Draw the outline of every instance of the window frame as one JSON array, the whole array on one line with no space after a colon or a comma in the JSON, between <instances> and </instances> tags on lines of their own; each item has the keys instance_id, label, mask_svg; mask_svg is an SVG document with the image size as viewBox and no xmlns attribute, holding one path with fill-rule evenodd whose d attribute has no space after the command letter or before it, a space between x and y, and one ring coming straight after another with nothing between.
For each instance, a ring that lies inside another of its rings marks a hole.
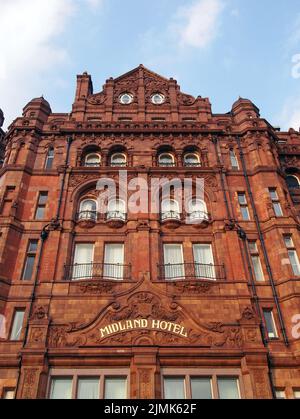
<instances>
[{"instance_id":1,"label":"window frame","mask_svg":"<svg viewBox=\"0 0 300 419\"><path fill-rule=\"evenodd\" d=\"M91 152L86 155L84 161L85 167L100 167L101 165L102 160L101 158L101 154L100 154L96 152ZM94 164L88 163L88 158L92 157L93 156L97 156L99 160L98 161L97 163L92 163Z\"/></svg>"},{"instance_id":2,"label":"window frame","mask_svg":"<svg viewBox=\"0 0 300 419\"><path fill-rule=\"evenodd\" d=\"M257 241L253 241L249 240L248 242L248 246L251 258L251 261L255 279L256 282L260 283L265 282L265 274L262 263L259 251L257 244ZM253 259L256 258L257 258L259 263L259 268L261 272L262 276L262 279L258 279L256 273L256 271ZM255 247L253 250L251 246L251 245L255 245Z\"/></svg>"},{"instance_id":3,"label":"window frame","mask_svg":"<svg viewBox=\"0 0 300 419\"><path fill-rule=\"evenodd\" d=\"M130 368L107 369L73 369L50 369L48 380L46 396L47 399L50 400L52 384L52 380L61 378L70 379L71 377L72 381L71 400L77 400L78 392L78 382L80 378L94 378L99 377L99 400L104 400L105 390L105 378L110 378L121 377L127 379L127 386L126 391L127 399L130 399L130 388L131 384L130 377Z\"/></svg>"},{"instance_id":4,"label":"window frame","mask_svg":"<svg viewBox=\"0 0 300 419\"><path fill-rule=\"evenodd\" d=\"M278 195L277 188L273 187L269 187L268 189L269 191L269 195L272 202L274 213L276 218L280 218L284 217L284 216L280 200ZM280 209L280 215L277 210L277 209ZM272 194L275 194L275 197L272 196Z\"/></svg>"},{"instance_id":5,"label":"window frame","mask_svg":"<svg viewBox=\"0 0 300 419\"><path fill-rule=\"evenodd\" d=\"M201 160L199 155L195 152L188 152L184 154L183 161L185 167L201 167ZM187 162L187 158L191 156L192 156L198 161L194 163L189 163Z\"/></svg>"},{"instance_id":6,"label":"window frame","mask_svg":"<svg viewBox=\"0 0 300 419\"><path fill-rule=\"evenodd\" d=\"M127 167L128 163L128 159L127 155L123 152L116 152L112 154L111 153L110 160L110 166L113 167ZM119 162L117 163L112 160L117 156L122 156L124 158L124 162Z\"/></svg>"},{"instance_id":7,"label":"window frame","mask_svg":"<svg viewBox=\"0 0 300 419\"><path fill-rule=\"evenodd\" d=\"M49 191L40 191L38 196L34 219L36 221L43 221L47 219L45 217L47 205L49 197ZM38 212L39 210L43 210L43 217L38 217Z\"/></svg>"},{"instance_id":8,"label":"window frame","mask_svg":"<svg viewBox=\"0 0 300 419\"><path fill-rule=\"evenodd\" d=\"M159 167L175 167L175 155L170 152L161 152L163 153L159 153L158 158L158 163ZM162 159L163 156L166 156L171 157L172 162L168 163L162 163L161 159Z\"/></svg>"},{"instance_id":9,"label":"window frame","mask_svg":"<svg viewBox=\"0 0 300 419\"><path fill-rule=\"evenodd\" d=\"M24 329L26 312L26 308L24 307L15 307L13 313L12 319L11 320L9 336L9 342L20 342L24 339L22 339L22 334ZM15 326L16 315L18 312L21 313L19 312L23 313L22 325L20 330L19 337L18 339L13 339L12 336Z\"/></svg>"},{"instance_id":10,"label":"window frame","mask_svg":"<svg viewBox=\"0 0 300 419\"><path fill-rule=\"evenodd\" d=\"M274 309L271 307L269 308L263 308L263 314L264 322L267 334L268 339L272 341L273 340L277 340L279 339L279 335L277 325L275 319L274 313ZM268 325L267 320L265 314L270 312L272 321L274 331L274 336L270 336L271 333L273 333L268 330Z\"/></svg>"},{"instance_id":11,"label":"window frame","mask_svg":"<svg viewBox=\"0 0 300 419\"><path fill-rule=\"evenodd\" d=\"M238 159L236 153L234 149L230 149L230 161L232 170L236 170L236 171L240 170L240 167Z\"/></svg>"},{"instance_id":12,"label":"window frame","mask_svg":"<svg viewBox=\"0 0 300 419\"><path fill-rule=\"evenodd\" d=\"M33 280L33 274L36 262L36 258L38 253L39 244L39 240L37 239L31 239L28 241L26 253L23 265L21 280L24 281L28 282ZM31 278L29 279L25 278L25 274L27 270L28 258L30 257L34 257L33 267L32 269ZM30 247L32 243L36 243L36 250L34 251L30 250Z\"/></svg>"},{"instance_id":13,"label":"window frame","mask_svg":"<svg viewBox=\"0 0 300 419\"><path fill-rule=\"evenodd\" d=\"M298 277L300 276L300 263L298 253L294 243L293 236L294 235L284 235L283 237L287 251L289 260L290 262L291 269L293 273L293 276ZM297 275L296 273L295 273L292 261L290 256L290 252L292 252L294 253L298 271ZM290 246L287 242L288 239L291 240L291 244Z\"/></svg>"},{"instance_id":14,"label":"window frame","mask_svg":"<svg viewBox=\"0 0 300 419\"><path fill-rule=\"evenodd\" d=\"M55 156L55 151L53 147L49 147L47 153L47 154L44 165L44 169L47 170L52 170L53 168L53 164ZM51 157L50 153L52 150L53 154ZM50 167L48 167L49 162L51 162Z\"/></svg>"},{"instance_id":15,"label":"window frame","mask_svg":"<svg viewBox=\"0 0 300 419\"><path fill-rule=\"evenodd\" d=\"M218 378L231 378L237 380L239 396L241 400L245 398L244 385L241 370L237 369L199 369L199 371L195 371L195 369L183 368L182 369L176 368L170 368L166 367L161 370L162 398L166 401L165 397L164 378L171 378L173 377L184 378L184 383L186 396L186 400L192 400L192 393L191 378L210 378L212 387L212 400L220 399L218 384Z\"/></svg>"},{"instance_id":16,"label":"window frame","mask_svg":"<svg viewBox=\"0 0 300 419\"><path fill-rule=\"evenodd\" d=\"M243 221L246 222L250 222L251 220L251 219L248 202L246 192L237 192L238 197L238 201L240 209L240 213ZM246 210L247 212L247 219L245 219L244 215L243 210ZM243 204L240 199L243 196L245 198L245 202Z\"/></svg>"}]
</instances>

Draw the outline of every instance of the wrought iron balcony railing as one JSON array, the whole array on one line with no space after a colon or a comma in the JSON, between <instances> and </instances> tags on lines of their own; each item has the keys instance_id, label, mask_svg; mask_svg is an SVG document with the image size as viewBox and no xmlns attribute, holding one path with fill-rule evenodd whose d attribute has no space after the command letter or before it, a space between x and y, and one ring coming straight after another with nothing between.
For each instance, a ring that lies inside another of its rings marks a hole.
<instances>
[{"instance_id":1,"label":"wrought iron balcony railing","mask_svg":"<svg viewBox=\"0 0 300 419\"><path fill-rule=\"evenodd\" d=\"M94 168L92 167L98 168L96 167L101 167L101 163L100 162L90 163L85 162L83 165L85 167Z\"/></svg>"},{"instance_id":2,"label":"wrought iron balcony railing","mask_svg":"<svg viewBox=\"0 0 300 419\"><path fill-rule=\"evenodd\" d=\"M122 281L123 280L131 280L131 265L115 264L107 264L91 263L89 264L83 264L65 265L64 280L69 281L96 280L97 279Z\"/></svg>"},{"instance_id":3,"label":"wrought iron balcony railing","mask_svg":"<svg viewBox=\"0 0 300 419\"><path fill-rule=\"evenodd\" d=\"M120 167L124 168L122 167L127 167L128 165L128 163L126 162L118 162L120 163L116 162L111 162L110 165L112 167Z\"/></svg>"},{"instance_id":4,"label":"wrought iron balcony railing","mask_svg":"<svg viewBox=\"0 0 300 419\"><path fill-rule=\"evenodd\" d=\"M179 212L175 211L166 211L161 213L161 221L165 221L174 220L179 221L181 220L181 216Z\"/></svg>"},{"instance_id":5,"label":"wrought iron balcony railing","mask_svg":"<svg viewBox=\"0 0 300 419\"><path fill-rule=\"evenodd\" d=\"M184 162L184 167L190 167L188 168L193 167L202 167L201 163L199 162Z\"/></svg>"},{"instance_id":6,"label":"wrought iron balcony railing","mask_svg":"<svg viewBox=\"0 0 300 419\"><path fill-rule=\"evenodd\" d=\"M109 211L106 215L106 217L107 221L118 220L125 222L126 222L127 218L127 214L123 212L119 211Z\"/></svg>"},{"instance_id":7,"label":"wrought iron balcony railing","mask_svg":"<svg viewBox=\"0 0 300 419\"><path fill-rule=\"evenodd\" d=\"M210 280L214 281L219 280L225 280L226 278L225 265L219 265L191 263L185 263L181 264L166 264L158 266L159 270L159 280L183 280L187 279L196 280Z\"/></svg>"},{"instance_id":8,"label":"wrought iron balcony railing","mask_svg":"<svg viewBox=\"0 0 300 419\"><path fill-rule=\"evenodd\" d=\"M205 221L209 221L210 220L210 216L207 212L199 211L194 211L188 215L188 221L191 223L196 223Z\"/></svg>"},{"instance_id":9,"label":"wrought iron balcony railing","mask_svg":"<svg viewBox=\"0 0 300 419\"><path fill-rule=\"evenodd\" d=\"M172 167L170 168L176 167L176 163L174 162L170 163L172 162L159 162L158 165L159 167L163 167L167 168Z\"/></svg>"},{"instance_id":10,"label":"wrought iron balcony railing","mask_svg":"<svg viewBox=\"0 0 300 419\"><path fill-rule=\"evenodd\" d=\"M77 220L80 221L84 221L82 220L89 221L97 221L98 215L96 211L82 211L77 214Z\"/></svg>"}]
</instances>

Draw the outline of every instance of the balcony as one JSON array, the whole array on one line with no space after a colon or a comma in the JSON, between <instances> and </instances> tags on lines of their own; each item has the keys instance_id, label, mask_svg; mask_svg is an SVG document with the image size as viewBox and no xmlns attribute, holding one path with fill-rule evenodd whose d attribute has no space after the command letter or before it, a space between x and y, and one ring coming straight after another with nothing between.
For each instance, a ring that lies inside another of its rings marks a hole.
<instances>
[{"instance_id":1,"label":"balcony","mask_svg":"<svg viewBox=\"0 0 300 419\"><path fill-rule=\"evenodd\" d=\"M96 211L82 211L77 214L77 221L81 228L90 228L94 227L97 221L98 217L98 215Z\"/></svg>"},{"instance_id":2,"label":"balcony","mask_svg":"<svg viewBox=\"0 0 300 419\"><path fill-rule=\"evenodd\" d=\"M179 227L181 224L181 214L177 211L167 211L161 213L161 222L169 228L171 229L175 229Z\"/></svg>"},{"instance_id":3,"label":"balcony","mask_svg":"<svg viewBox=\"0 0 300 419\"><path fill-rule=\"evenodd\" d=\"M131 280L131 265L115 264L105 264L92 263L88 264L83 264L65 265L65 269L64 278L65 281L72 281L95 280L115 280L113 281Z\"/></svg>"},{"instance_id":4,"label":"balcony","mask_svg":"<svg viewBox=\"0 0 300 419\"><path fill-rule=\"evenodd\" d=\"M218 281L226 280L226 274L224 265L201 264L195 263L185 263L181 264L166 264L158 266L159 270L159 279L168 281L185 280L200 280Z\"/></svg>"},{"instance_id":5,"label":"balcony","mask_svg":"<svg viewBox=\"0 0 300 419\"><path fill-rule=\"evenodd\" d=\"M123 226L126 223L127 219L127 215L125 212L117 211L109 211L106 215L106 219L108 224L113 228L119 228Z\"/></svg>"},{"instance_id":6,"label":"balcony","mask_svg":"<svg viewBox=\"0 0 300 419\"><path fill-rule=\"evenodd\" d=\"M99 168L101 167L101 163L100 162L90 163L85 162L83 165L83 167L92 168Z\"/></svg>"}]
</instances>

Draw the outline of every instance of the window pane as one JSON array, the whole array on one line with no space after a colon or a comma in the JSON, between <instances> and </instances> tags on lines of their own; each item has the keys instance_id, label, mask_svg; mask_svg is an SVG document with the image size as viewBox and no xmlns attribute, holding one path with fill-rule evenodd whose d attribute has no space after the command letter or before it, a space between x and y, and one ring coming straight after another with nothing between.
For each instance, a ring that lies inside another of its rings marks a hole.
<instances>
[{"instance_id":1,"label":"window pane","mask_svg":"<svg viewBox=\"0 0 300 419\"><path fill-rule=\"evenodd\" d=\"M48 193L46 192L42 192L41 194L40 192L39 200L39 204L41 205L45 205L47 202L48 197Z\"/></svg>"},{"instance_id":2,"label":"window pane","mask_svg":"<svg viewBox=\"0 0 300 419\"><path fill-rule=\"evenodd\" d=\"M282 207L281 209L281 204L279 203L275 203L273 204L274 208L274 211L276 216L278 217L282 217L283 216Z\"/></svg>"},{"instance_id":3,"label":"window pane","mask_svg":"<svg viewBox=\"0 0 300 419\"><path fill-rule=\"evenodd\" d=\"M32 278L34 266L35 260L35 256L33 255L29 255L26 260L23 277L23 280L28 281L26 280L30 281Z\"/></svg>"},{"instance_id":4,"label":"window pane","mask_svg":"<svg viewBox=\"0 0 300 419\"><path fill-rule=\"evenodd\" d=\"M25 312L24 310L17 310L14 315L13 326L12 328L10 340L12 341L16 341L20 340L23 324Z\"/></svg>"},{"instance_id":5,"label":"window pane","mask_svg":"<svg viewBox=\"0 0 300 419\"><path fill-rule=\"evenodd\" d=\"M240 205L247 205L246 195L243 193L239 193L238 196L239 201Z\"/></svg>"},{"instance_id":6,"label":"window pane","mask_svg":"<svg viewBox=\"0 0 300 419\"><path fill-rule=\"evenodd\" d=\"M269 191L271 199L276 201L277 199L278 201L278 197L276 189L269 189Z\"/></svg>"},{"instance_id":7,"label":"window pane","mask_svg":"<svg viewBox=\"0 0 300 419\"><path fill-rule=\"evenodd\" d=\"M294 398L296 399L300 399L300 390L296 390L295 392L294 390Z\"/></svg>"},{"instance_id":8,"label":"window pane","mask_svg":"<svg viewBox=\"0 0 300 419\"><path fill-rule=\"evenodd\" d=\"M185 277L185 272L184 268L183 259L182 245L164 245L164 250L165 274L166 279L177 279Z\"/></svg>"},{"instance_id":9,"label":"window pane","mask_svg":"<svg viewBox=\"0 0 300 419\"><path fill-rule=\"evenodd\" d=\"M28 250L29 253L33 253L37 251L38 245L38 241L30 241L29 247Z\"/></svg>"},{"instance_id":10,"label":"window pane","mask_svg":"<svg viewBox=\"0 0 300 419\"><path fill-rule=\"evenodd\" d=\"M239 167L238 161L236 156L233 150L231 150L230 153L231 164L233 169L238 169Z\"/></svg>"},{"instance_id":11,"label":"window pane","mask_svg":"<svg viewBox=\"0 0 300 419\"><path fill-rule=\"evenodd\" d=\"M244 221L249 221L250 219L250 217L248 207L241 207L241 211L242 217Z\"/></svg>"},{"instance_id":12,"label":"window pane","mask_svg":"<svg viewBox=\"0 0 300 419\"><path fill-rule=\"evenodd\" d=\"M111 378L106 378L105 381L105 394L104 398L109 400L116 399L127 399L127 378L125 377L115 377Z\"/></svg>"},{"instance_id":13,"label":"window pane","mask_svg":"<svg viewBox=\"0 0 300 419\"><path fill-rule=\"evenodd\" d=\"M4 393L3 399L9 400L14 399L15 399L15 391L13 390L5 390Z\"/></svg>"},{"instance_id":14,"label":"window pane","mask_svg":"<svg viewBox=\"0 0 300 419\"><path fill-rule=\"evenodd\" d=\"M276 395L276 399L286 399L286 395L284 390L277 390L275 391Z\"/></svg>"},{"instance_id":15,"label":"window pane","mask_svg":"<svg viewBox=\"0 0 300 419\"><path fill-rule=\"evenodd\" d=\"M124 244L107 244L105 247L104 270L104 277L118 280L122 280L124 277Z\"/></svg>"},{"instance_id":16,"label":"window pane","mask_svg":"<svg viewBox=\"0 0 300 419\"><path fill-rule=\"evenodd\" d=\"M258 251L257 245L256 242L249 242L249 248L251 253L257 253Z\"/></svg>"},{"instance_id":17,"label":"window pane","mask_svg":"<svg viewBox=\"0 0 300 419\"><path fill-rule=\"evenodd\" d=\"M218 378L218 382L219 394L220 399L240 399L238 384L238 380L233 378Z\"/></svg>"},{"instance_id":18,"label":"window pane","mask_svg":"<svg viewBox=\"0 0 300 419\"><path fill-rule=\"evenodd\" d=\"M293 248L294 246L293 240L291 236L286 236L284 237L285 243L287 248Z\"/></svg>"},{"instance_id":19,"label":"window pane","mask_svg":"<svg viewBox=\"0 0 300 419\"><path fill-rule=\"evenodd\" d=\"M78 380L78 391L77 398L80 399L86 400L91 399L99 399L99 378L81 378L79 379Z\"/></svg>"},{"instance_id":20,"label":"window pane","mask_svg":"<svg viewBox=\"0 0 300 419\"><path fill-rule=\"evenodd\" d=\"M213 254L211 245L203 244L195 245L194 246L195 271L197 278L208 279L216 280L216 277Z\"/></svg>"},{"instance_id":21,"label":"window pane","mask_svg":"<svg viewBox=\"0 0 300 419\"><path fill-rule=\"evenodd\" d=\"M60 399L62 400L67 399L71 399L72 397L72 378L54 378L56 379L52 379L50 397L50 399Z\"/></svg>"},{"instance_id":22,"label":"window pane","mask_svg":"<svg viewBox=\"0 0 300 419\"><path fill-rule=\"evenodd\" d=\"M168 378L164 378L164 391L165 399L169 399L168 400L172 399L177 400L184 399L186 398L185 391L185 379L180 377L172 377Z\"/></svg>"},{"instance_id":23,"label":"window pane","mask_svg":"<svg viewBox=\"0 0 300 419\"><path fill-rule=\"evenodd\" d=\"M94 248L94 244L89 244L77 244L75 250L74 262L73 273L73 277L72 275L73 280L80 279L85 279L92 278L93 274L93 268Z\"/></svg>"},{"instance_id":24,"label":"window pane","mask_svg":"<svg viewBox=\"0 0 300 419\"><path fill-rule=\"evenodd\" d=\"M259 256L252 256L252 260L254 271L256 281L263 281L265 280L261 264Z\"/></svg>"},{"instance_id":25,"label":"window pane","mask_svg":"<svg viewBox=\"0 0 300 419\"><path fill-rule=\"evenodd\" d=\"M269 338L275 338L277 337L277 333L275 325L272 311L266 310L264 310L264 315L267 329Z\"/></svg>"},{"instance_id":26,"label":"window pane","mask_svg":"<svg viewBox=\"0 0 300 419\"><path fill-rule=\"evenodd\" d=\"M298 256L296 252L292 250L288 252L290 261L292 266L293 272L295 276L300 276L300 268Z\"/></svg>"},{"instance_id":27,"label":"window pane","mask_svg":"<svg viewBox=\"0 0 300 419\"><path fill-rule=\"evenodd\" d=\"M211 379L209 378L192 378L191 381L192 399L197 399L201 400L212 399L212 390Z\"/></svg>"},{"instance_id":28,"label":"window pane","mask_svg":"<svg viewBox=\"0 0 300 419\"><path fill-rule=\"evenodd\" d=\"M37 209L35 219L38 220L43 220L45 216L45 207L43 206L39 206Z\"/></svg>"}]
</instances>

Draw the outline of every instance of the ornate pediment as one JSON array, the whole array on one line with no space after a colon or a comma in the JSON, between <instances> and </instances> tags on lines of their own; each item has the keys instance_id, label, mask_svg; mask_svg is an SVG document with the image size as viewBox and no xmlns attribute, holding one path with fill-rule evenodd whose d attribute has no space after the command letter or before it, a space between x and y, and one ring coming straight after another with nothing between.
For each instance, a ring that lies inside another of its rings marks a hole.
<instances>
[{"instance_id":1,"label":"ornate pediment","mask_svg":"<svg viewBox=\"0 0 300 419\"><path fill-rule=\"evenodd\" d=\"M161 287L152 283L147 276L139 284L135 284L131 289L113 297L113 301L101 310L93 320L87 323L82 323L66 325L58 325L52 324L50 328L49 343L49 348L122 346L133 345L133 346L150 345L167 346L171 344L181 346L198 346L206 348L234 348L239 349L242 345L242 331L238 323L229 325L217 323L206 323L200 324L198 319L194 317L191 308L178 303L175 298L168 298L167 293L161 294Z\"/></svg>"}]
</instances>

